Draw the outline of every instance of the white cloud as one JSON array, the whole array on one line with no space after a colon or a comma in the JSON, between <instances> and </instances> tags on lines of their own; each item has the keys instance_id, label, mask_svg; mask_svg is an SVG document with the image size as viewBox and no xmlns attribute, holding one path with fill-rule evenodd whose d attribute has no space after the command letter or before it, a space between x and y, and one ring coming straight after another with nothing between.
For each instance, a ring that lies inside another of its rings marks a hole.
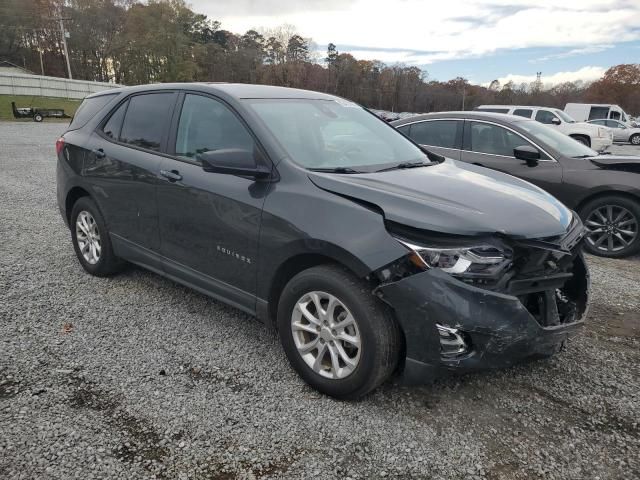
<instances>
[{"instance_id":1,"label":"white cloud","mask_svg":"<svg viewBox=\"0 0 640 480\"><path fill-rule=\"evenodd\" d=\"M599 79L604 75L606 68L595 66L587 66L574 71L558 72L551 75L546 75L541 78L544 88L548 88L566 82L583 80L585 83ZM520 75L511 74L498 78L498 80L502 86L512 80L516 86L524 83L529 84L537 80L535 75ZM489 86L488 82L485 86Z\"/></svg>"},{"instance_id":2,"label":"white cloud","mask_svg":"<svg viewBox=\"0 0 640 480\"><path fill-rule=\"evenodd\" d=\"M615 47L610 44L608 45L597 45L574 49L556 54L547 55L530 61L532 63L543 62L549 60L566 58L579 55L585 55L595 53L599 53L606 50Z\"/></svg>"},{"instance_id":3,"label":"white cloud","mask_svg":"<svg viewBox=\"0 0 640 480\"><path fill-rule=\"evenodd\" d=\"M499 0L450 0L443 2L416 0L364 0L312 2L306 10L283 8L279 0L244 1L246 5L261 4L258 10L247 7L242 13L229 1L228 8L223 7L226 2L198 0L192 3L196 10L211 14L213 18L222 21L223 27L240 33L255 27L273 27L285 23L293 24L306 36L310 36L319 44L336 43L341 51L340 45L362 46L369 50L378 48L380 60L399 58L408 63L424 63L451 58L465 58L488 54L500 49L513 49L533 47L563 47L574 49L574 55L580 49L609 44L613 38L617 42L632 41L640 38L640 3L636 0ZM351 51L370 58L363 48L354 47ZM422 55L409 55L410 51L434 52Z\"/></svg>"}]
</instances>

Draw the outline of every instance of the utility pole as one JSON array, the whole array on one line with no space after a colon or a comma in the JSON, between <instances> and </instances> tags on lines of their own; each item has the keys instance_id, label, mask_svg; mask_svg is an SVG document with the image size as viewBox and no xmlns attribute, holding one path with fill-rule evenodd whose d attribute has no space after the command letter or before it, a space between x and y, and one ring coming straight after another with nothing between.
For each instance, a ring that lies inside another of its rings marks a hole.
<instances>
[{"instance_id":1,"label":"utility pole","mask_svg":"<svg viewBox=\"0 0 640 480\"><path fill-rule=\"evenodd\" d=\"M462 91L462 111L465 111L465 103L466 91L466 87L464 83L463 82Z\"/></svg>"},{"instance_id":2,"label":"utility pole","mask_svg":"<svg viewBox=\"0 0 640 480\"><path fill-rule=\"evenodd\" d=\"M62 37L63 48L67 66L68 76L69 79L72 79L72 75L71 70L69 57L66 39L66 33L64 27L63 20L68 20L68 18L64 18L60 17L58 19Z\"/></svg>"}]
</instances>

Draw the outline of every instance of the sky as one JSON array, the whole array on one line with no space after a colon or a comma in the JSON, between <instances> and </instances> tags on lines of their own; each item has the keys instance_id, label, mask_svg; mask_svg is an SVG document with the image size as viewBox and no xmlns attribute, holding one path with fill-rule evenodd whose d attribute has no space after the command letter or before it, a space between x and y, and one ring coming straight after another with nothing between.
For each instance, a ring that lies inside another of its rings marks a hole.
<instances>
[{"instance_id":1,"label":"sky","mask_svg":"<svg viewBox=\"0 0 640 480\"><path fill-rule=\"evenodd\" d=\"M222 23L222 28L239 34L251 29L272 28L284 24L294 25L302 36L312 38L322 55L329 42L335 43L340 53L350 53L359 59L379 60L389 64L401 63L422 68L430 79L444 81L461 76L476 84L487 84L496 78L503 84L512 79L516 84L535 80L537 72L542 72L543 85L550 86L566 81L592 81L601 77L608 67L622 63L638 63L640 59L640 0L382 0L191 0L190 4L194 10Z\"/></svg>"}]
</instances>

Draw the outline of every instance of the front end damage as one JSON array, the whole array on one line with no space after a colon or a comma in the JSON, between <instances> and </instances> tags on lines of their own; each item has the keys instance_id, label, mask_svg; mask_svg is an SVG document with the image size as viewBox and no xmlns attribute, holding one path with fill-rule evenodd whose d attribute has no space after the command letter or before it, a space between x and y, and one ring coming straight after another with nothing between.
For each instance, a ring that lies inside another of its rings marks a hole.
<instances>
[{"instance_id":1,"label":"front end damage","mask_svg":"<svg viewBox=\"0 0 640 480\"><path fill-rule=\"evenodd\" d=\"M498 240L509 253L508 261L490 276L458 276L439 268L422 268L409 258L375 272L380 283L373 292L392 307L405 336L406 354L403 370L403 382L408 383L425 383L451 371L463 372L491 368L503 368L525 360L547 357L558 351L566 341L582 326L588 307L590 282L588 270L580 250L586 230L576 215L565 235L537 240Z\"/></svg>"}]
</instances>

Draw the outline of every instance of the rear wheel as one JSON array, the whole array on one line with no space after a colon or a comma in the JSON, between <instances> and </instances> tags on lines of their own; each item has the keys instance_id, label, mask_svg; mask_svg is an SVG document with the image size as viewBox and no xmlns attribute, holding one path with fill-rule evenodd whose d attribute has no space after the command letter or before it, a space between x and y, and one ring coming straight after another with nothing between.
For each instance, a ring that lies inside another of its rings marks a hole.
<instances>
[{"instance_id":1,"label":"rear wheel","mask_svg":"<svg viewBox=\"0 0 640 480\"><path fill-rule=\"evenodd\" d=\"M326 265L311 268L295 276L284 288L278 307L278 326L281 343L292 366L305 381L318 391L337 398L352 399L363 396L387 380L396 367L400 352L400 332L390 312L372 293L369 286L341 267Z\"/></svg>"},{"instance_id":2,"label":"rear wheel","mask_svg":"<svg viewBox=\"0 0 640 480\"><path fill-rule=\"evenodd\" d=\"M107 276L119 271L123 263L113 252L109 235L102 215L93 201L88 197L82 197L73 205L70 224L73 244L76 255L84 270L95 276Z\"/></svg>"},{"instance_id":3,"label":"rear wheel","mask_svg":"<svg viewBox=\"0 0 640 480\"><path fill-rule=\"evenodd\" d=\"M585 249L592 254L607 257L623 257L631 255L640 250L640 203L628 198L616 195L611 195L597 198L587 203L580 211L581 216L590 233L585 243Z\"/></svg>"},{"instance_id":4,"label":"rear wheel","mask_svg":"<svg viewBox=\"0 0 640 480\"><path fill-rule=\"evenodd\" d=\"M35 122L42 122L43 118L43 117L40 113L36 113L33 118Z\"/></svg>"},{"instance_id":5,"label":"rear wheel","mask_svg":"<svg viewBox=\"0 0 640 480\"><path fill-rule=\"evenodd\" d=\"M640 145L640 134L635 134L631 136L629 140L631 144L636 145Z\"/></svg>"}]
</instances>

